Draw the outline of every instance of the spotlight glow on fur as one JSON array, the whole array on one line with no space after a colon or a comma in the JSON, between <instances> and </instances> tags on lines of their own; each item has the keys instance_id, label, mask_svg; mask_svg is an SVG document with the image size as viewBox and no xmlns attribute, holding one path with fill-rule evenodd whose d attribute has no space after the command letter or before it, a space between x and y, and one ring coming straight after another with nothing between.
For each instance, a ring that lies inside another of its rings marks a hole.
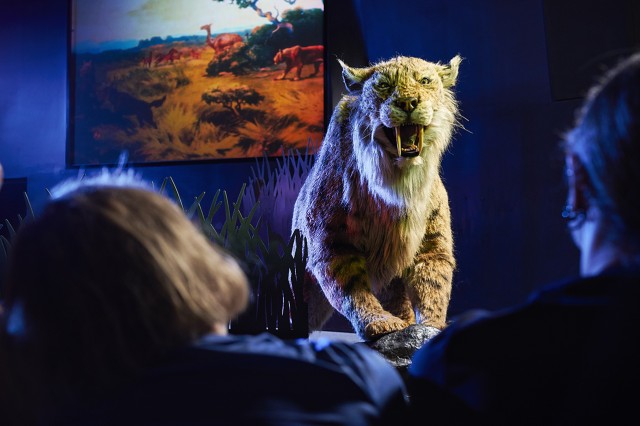
<instances>
[{"instance_id":1,"label":"spotlight glow on fur","mask_svg":"<svg viewBox=\"0 0 640 426\"><path fill-rule=\"evenodd\" d=\"M438 328L445 326L455 260L448 195L439 173L442 155L450 142L458 117L458 110L452 87L456 81L460 59L457 55L446 65L408 57L399 57L364 68L352 68L341 62L344 78L351 93L343 97L336 107L316 161L300 191L294 207L292 230L299 230L309 243L306 290L308 301L310 330L319 330L335 309L348 319L359 336L368 340L384 334L400 330L415 322Z\"/></svg>"}]
</instances>

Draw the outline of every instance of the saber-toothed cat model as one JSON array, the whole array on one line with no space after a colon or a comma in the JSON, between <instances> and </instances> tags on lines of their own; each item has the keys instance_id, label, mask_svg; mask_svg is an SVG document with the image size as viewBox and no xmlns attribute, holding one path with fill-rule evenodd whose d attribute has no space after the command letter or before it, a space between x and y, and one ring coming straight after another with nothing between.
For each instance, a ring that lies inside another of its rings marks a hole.
<instances>
[{"instance_id":1,"label":"saber-toothed cat model","mask_svg":"<svg viewBox=\"0 0 640 426\"><path fill-rule=\"evenodd\" d=\"M335 309L348 319L359 336L368 340L380 335L403 329L415 322L439 328L445 327L455 264L448 197L439 173L442 155L450 142L454 128L458 125L458 110L452 87L456 81L461 58L457 55L447 64L433 63L417 58L399 56L366 68L352 68L341 62L345 83L349 91L336 106L320 151L295 203L292 228L299 229L308 241L308 297L310 330L320 329Z\"/></svg>"}]
</instances>

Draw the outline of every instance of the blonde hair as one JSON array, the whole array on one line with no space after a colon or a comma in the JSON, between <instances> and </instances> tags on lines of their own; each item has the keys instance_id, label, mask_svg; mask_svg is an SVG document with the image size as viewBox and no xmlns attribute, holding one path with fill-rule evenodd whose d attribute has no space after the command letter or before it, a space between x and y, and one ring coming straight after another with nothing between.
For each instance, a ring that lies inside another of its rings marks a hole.
<instances>
[{"instance_id":1,"label":"blonde hair","mask_svg":"<svg viewBox=\"0 0 640 426\"><path fill-rule=\"evenodd\" d=\"M225 324L245 308L248 301L248 287L246 277L234 259L205 238L172 201L155 192L135 176L110 176L104 172L98 177L65 183L52 191L53 198L34 221L22 227L13 243L7 278L5 332L15 342L14 347L21 358L35 364L24 368L34 367L56 386L62 383L78 390L78 385L106 383L135 371L177 347L187 344L212 331L216 325Z\"/></svg>"}]
</instances>

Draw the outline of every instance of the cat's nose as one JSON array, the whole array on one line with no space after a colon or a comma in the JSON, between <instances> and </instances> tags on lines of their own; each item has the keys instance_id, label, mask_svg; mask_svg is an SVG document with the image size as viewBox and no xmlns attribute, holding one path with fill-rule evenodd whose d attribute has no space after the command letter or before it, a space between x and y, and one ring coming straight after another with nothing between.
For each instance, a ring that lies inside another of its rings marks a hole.
<instances>
[{"instance_id":1,"label":"cat's nose","mask_svg":"<svg viewBox=\"0 0 640 426\"><path fill-rule=\"evenodd\" d=\"M407 97L403 98L396 99L394 104L406 112L411 112L415 110L418 105L418 99L414 97Z\"/></svg>"}]
</instances>

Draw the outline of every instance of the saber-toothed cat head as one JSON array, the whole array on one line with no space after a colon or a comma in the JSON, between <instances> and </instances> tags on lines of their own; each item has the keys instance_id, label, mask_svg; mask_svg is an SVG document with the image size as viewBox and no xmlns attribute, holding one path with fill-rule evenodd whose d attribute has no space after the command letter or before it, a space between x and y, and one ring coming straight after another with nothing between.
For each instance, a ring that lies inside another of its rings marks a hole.
<instances>
[{"instance_id":1,"label":"saber-toothed cat head","mask_svg":"<svg viewBox=\"0 0 640 426\"><path fill-rule=\"evenodd\" d=\"M448 64L432 63L419 58L399 56L365 68L353 68L339 60L342 67L345 84L350 93L351 112L357 116L352 118L352 125L362 127L392 158L407 159L415 157L434 160L439 157L449 144L453 129L458 123L458 109L452 88L456 83L461 57L457 55Z\"/></svg>"}]
</instances>

